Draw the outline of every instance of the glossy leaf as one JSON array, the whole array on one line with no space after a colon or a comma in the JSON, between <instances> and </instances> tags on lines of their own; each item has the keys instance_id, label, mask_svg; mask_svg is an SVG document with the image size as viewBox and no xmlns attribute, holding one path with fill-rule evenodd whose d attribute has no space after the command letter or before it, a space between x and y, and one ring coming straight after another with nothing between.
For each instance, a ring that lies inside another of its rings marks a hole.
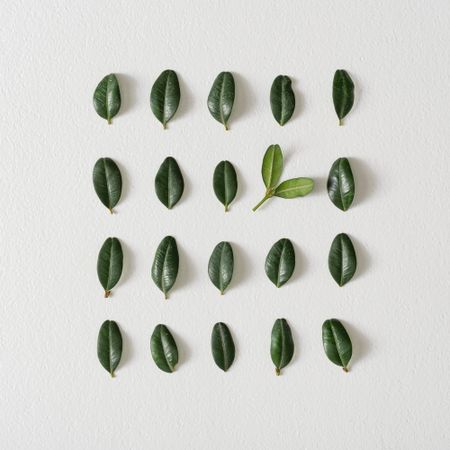
<instances>
[{"instance_id":1,"label":"glossy leaf","mask_svg":"<svg viewBox=\"0 0 450 450\"><path fill-rule=\"evenodd\" d=\"M299 178L290 179L283 182L275 189L274 195L285 199L289 199L306 196L308 194L312 191L314 186L314 182L312 179L299 177Z\"/></svg>"},{"instance_id":2,"label":"glossy leaf","mask_svg":"<svg viewBox=\"0 0 450 450\"><path fill-rule=\"evenodd\" d=\"M327 188L329 197L335 206L344 211L345 211L349 208L353 201L355 192L355 187L353 175L348 158L338 158L333 164L330 171L327 183Z\"/></svg>"},{"instance_id":3,"label":"glossy leaf","mask_svg":"<svg viewBox=\"0 0 450 450\"><path fill-rule=\"evenodd\" d=\"M211 342L212 355L217 366L226 372L231 366L235 357L235 345L230 331L226 324L220 322L215 324L212 331Z\"/></svg>"},{"instance_id":4,"label":"glossy leaf","mask_svg":"<svg viewBox=\"0 0 450 450\"><path fill-rule=\"evenodd\" d=\"M333 81L333 101L335 110L337 115L339 119L339 125L342 125L342 120L350 111L353 105L354 101L354 84L351 78L348 73L344 70L336 70Z\"/></svg>"},{"instance_id":5,"label":"glossy leaf","mask_svg":"<svg viewBox=\"0 0 450 450\"><path fill-rule=\"evenodd\" d=\"M343 233L337 235L333 241L330 250L328 260L328 264L331 275L339 286L345 285L353 276L357 267L357 262L355 250L351 240L347 234Z\"/></svg>"},{"instance_id":6,"label":"glossy leaf","mask_svg":"<svg viewBox=\"0 0 450 450\"><path fill-rule=\"evenodd\" d=\"M220 291L222 295L230 283L232 278L234 265L234 259L232 247L228 242L219 242L214 249L209 260L208 269L208 273L211 281Z\"/></svg>"},{"instance_id":7,"label":"glossy leaf","mask_svg":"<svg viewBox=\"0 0 450 450\"><path fill-rule=\"evenodd\" d=\"M121 277L123 265L123 254L121 245L119 240L115 237L106 239L99 252L97 264L97 272L99 280L105 291L104 297L109 298L112 289L117 283Z\"/></svg>"},{"instance_id":8,"label":"glossy leaf","mask_svg":"<svg viewBox=\"0 0 450 450\"><path fill-rule=\"evenodd\" d=\"M97 345L97 352L98 358L102 366L110 373L111 377L114 377L114 372L119 365L122 353L122 338L120 330L116 322L111 320L106 320L102 325L99 331Z\"/></svg>"},{"instance_id":9,"label":"glossy leaf","mask_svg":"<svg viewBox=\"0 0 450 450\"><path fill-rule=\"evenodd\" d=\"M176 241L172 236L166 236L159 245L157 249L152 267L152 278L157 287L164 293L166 300L168 297L168 293L173 286L176 280L179 266L179 256Z\"/></svg>"},{"instance_id":10,"label":"glossy leaf","mask_svg":"<svg viewBox=\"0 0 450 450\"><path fill-rule=\"evenodd\" d=\"M155 187L156 193L160 201L170 210L180 199L184 190L184 180L180 169L176 160L172 157L167 157L163 162L160 167L155 178Z\"/></svg>"},{"instance_id":11,"label":"glossy leaf","mask_svg":"<svg viewBox=\"0 0 450 450\"><path fill-rule=\"evenodd\" d=\"M291 330L285 318L277 319L273 325L271 339L271 357L276 369L276 374L280 375L282 369L288 365L292 358L294 353L294 344Z\"/></svg>"},{"instance_id":12,"label":"glossy leaf","mask_svg":"<svg viewBox=\"0 0 450 450\"><path fill-rule=\"evenodd\" d=\"M150 345L152 357L158 368L165 372L170 373L174 371L178 361L178 351L176 343L172 335L166 326L162 324L157 324L151 337Z\"/></svg>"},{"instance_id":13,"label":"glossy leaf","mask_svg":"<svg viewBox=\"0 0 450 450\"><path fill-rule=\"evenodd\" d=\"M322 328L322 338L324 350L328 359L337 365L343 367L344 372L348 372L348 364L352 356L352 343L348 334L345 328L339 320L335 319L329 319L324 322Z\"/></svg>"},{"instance_id":14,"label":"glossy leaf","mask_svg":"<svg viewBox=\"0 0 450 450\"><path fill-rule=\"evenodd\" d=\"M225 207L225 211L227 211L230 204L236 196L238 185L236 172L232 164L228 161L222 161L216 166L213 177L213 186L215 194L218 199Z\"/></svg>"},{"instance_id":15,"label":"glossy leaf","mask_svg":"<svg viewBox=\"0 0 450 450\"><path fill-rule=\"evenodd\" d=\"M119 112L121 104L121 96L118 81L115 74L109 74L102 79L95 90L93 96L93 104L96 111L99 116L107 120L109 125L111 123L111 119Z\"/></svg>"},{"instance_id":16,"label":"glossy leaf","mask_svg":"<svg viewBox=\"0 0 450 450\"><path fill-rule=\"evenodd\" d=\"M235 97L235 84L233 76L230 72L222 72L216 77L209 94L207 104L208 104L208 108L211 114L216 120L224 125L226 130L228 130L228 121L231 114Z\"/></svg>"},{"instance_id":17,"label":"glossy leaf","mask_svg":"<svg viewBox=\"0 0 450 450\"><path fill-rule=\"evenodd\" d=\"M103 204L108 208L111 213L113 213L113 209L117 204L121 196L122 188L122 179L120 170L116 163L111 158L100 158L95 164L93 172L93 182L96 193Z\"/></svg>"},{"instance_id":18,"label":"glossy leaf","mask_svg":"<svg viewBox=\"0 0 450 450\"><path fill-rule=\"evenodd\" d=\"M292 275L295 268L295 252L291 240L284 238L276 242L271 248L266 258L265 265L265 272L269 279L274 283L276 287L280 287L288 281Z\"/></svg>"},{"instance_id":19,"label":"glossy leaf","mask_svg":"<svg viewBox=\"0 0 450 450\"><path fill-rule=\"evenodd\" d=\"M162 124L164 128L177 111L180 100L180 92L179 81L176 73L172 70L165 70L160 75L152 86L150 97L150 103L152 111L155 116Z\"/></svg>"},{"instance_id":20,"label":"glossy leaf","mask_svg":"<svg viewBox=\"0 0 450 450\"><path fill-rule=\"evenodd\" d=\"M282 126L290 120L295 108L295 96L291 84L291 79L285 75L278 75L273 82L270 93L270 102L273 115L276 121Z\"/></svg>"},{"instance_id":21,"label":"glossy leaf","mask_svg":"<svg viewBox=\"0 0 450 450\"><path fill-rule=\"evenodd\" d=\"M265 185L267 189L271 189L276 186L281 176L283 168L283 155L280 146L276 144L269 146L264 156L262 166L262 177Z\"/></svg>"}]
</instances>

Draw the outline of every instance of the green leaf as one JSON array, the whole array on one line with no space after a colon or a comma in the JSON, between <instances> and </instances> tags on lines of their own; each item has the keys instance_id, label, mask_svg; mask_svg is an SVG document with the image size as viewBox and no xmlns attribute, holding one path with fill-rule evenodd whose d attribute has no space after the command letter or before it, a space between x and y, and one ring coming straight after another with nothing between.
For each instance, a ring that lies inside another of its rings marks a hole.
<instances>
[{"instance_id":1,"label":"green leaf","mask_svg":"<svg viewBox=\"0 0 450 450\"><path fill-rule=\"evenodd\" d=\"M291 79L285 75L278 75L273 82L270 93L270 102L273 115L276 121L282 126L290 120L295 108L295 96L291 86Z\"/></svg>"},{"instance_id":2,"label":"green leaf","mask_svg":"<svg viewBox=\"0 0 450 450\"><path fill-rule=\"evenodd\" d=\"M275 187L279 180L281 176L283 168L283 156L282 151L279 145L275 144L269 146L264 156L262 166L262 177L265 185L267 189L271 189Z\"/></svg>"},{"instance_id":3,"label":"green leaf","mask_svg":"<svg viewBox=\"0 0 450 450\"><path fill-rule=\"evenodd\" d=\"M93 96L93 104L96 111L99 116L107 120L109 125L111 124L111 120L119 111L121 104L121 96L118 81L115 74L109 74L102 79L95 90Z\"/></svg>"},{"instance_id":4,"label":"green leaf","mask_svg":"<svg viewBox=\"0 0 450 450\"><path fill-rule=\"evenodd\" d=\"M175 283L177 277L179 265L179 256L176 241L172 236L166 236L159 245L157 249L152 267L152 278L157 287L164 293L166 300L168 297L168 293Z\"/></svg>"},{"instance_id":5,"label":"green leaf","mask_svg":"<svg viewBox=\"0 0 450 450\"><path fill-rule=\"evenodd\" d=\"M172 335L166 326L162 324L157 324L151 337L150 345L152 357L158 368L165 372L170 373L174 371L178 361L178 351L176 343Z\"/></svg>"},{"instance_id":6,"label":"green leaf","mask_svg":"<svg viewBox=\"0 0 450 450\"><path fill-rule=\"evenodd\" d=\"M289 199L306 196L308 194L313 190L314 185L314 181L309 178L303 178L299 177L301 178L296 178L287 180L281 183L275 190L274 195L285 199Z\"/></svg>"},{"instance_id":7,"label":"green leaf","mask_svg":"<svg viewBox=\"0 0 450 450\"><path fill-rule=\"evenodd\" d=\"M280 376L281 369L287 366L293 357L294 349L294 345L291 330L285 318L277 319L273 325L271 339L271 357L276 369L276 374Z\"/></svg>"},{"instance_id":8,"label":"green leaf","mask_svg":"<svg viewBox=\"0 0 450 450\"><path fill-rule=\"evenodd\" d=\"M226 372L231 366L235 357L235 347L233 339L229 329L226 324L219 322L214 325L211 338L211 347L214 360L217 366Z\"/></svg>"},{"instance_id":9,"label":"green leaf","mask_svg":"<svg viewBox=\"0 0 450 450\"><path fill-rule=\"evenodd\" d=\"M266 258L265 265L265 271L268 277L278 288L285 284L289 280L293 273L295 266L295 252L291 240L284 238L276 242L271 248Z\"/></svg>"},{"instance_id":10,"label":"green leaf","mask_svg":"<svg viewBox=\"0 0 450 450\"><path fill-rule=\"evenodd\" d=\"M122 338L120 330L116 322L107 319L102 325L99 331L97 345L97 352L98 358L102 366L110 373L111 377L114 377L114 372L118 366L122 355Z\"/></svg>"},{"instance_id":11,"label":"green leaf","mask_svg":"<svg viewBox=\"0 0 450 450\"><path fill-rule=\"evenodd\" d=\"M230 72L222 72L216 77L209 94L207 104L208 104L208 108L211 114L216 120L224 125L226 130L228 130L228 120L231 114L235 96L235 84L233 76Z\"/></svg>"},{"instance_id":12,"label":"green leaf","mask_svg":"<svg viewBox=\"0 0 450 450\"><path fill-rule=\"evenodd\" d=\"M329 360L335 364L342 367L345 372L349 371L347 366L352 356L352 344L349 336L346 330L340 321L336 319L329 319L324 322L322 328L322 340L325 353Z\"/></svg>"},{"instance_id":13,"label":"green leaf","mask_svg":"<svg viewBox=\"0 0 450 450\"><path fill-rule=\"evenodd\" d=\"M219 242L214 249L209 260L208 269L209 278L212 282L220 291L222 295L227 287L231 281L233 273L234 263L233 251L231 245L227 242Z\"/></svg>"},{"instance_id":14,"label":"green leaf","mask_svg":"<svg viewBox=\"0 0 450 450\"><path fill-rule=\"evenodd\" d=\"M180 199L184 190L184 180L180 169L176 161L173 157L167 157L163 162L160 167L155 178L155 187L156 193L160 201L170 210Z\"/></svg>"},{"instance_id":15,"label":"green leaf","mask_svg":"<svg viewBox=\"0 0 450 450\"><path fill-rule=\"evenodd\" d=\"M95 164L93 172L93 182L96 193L103 204L108 208L112 215L113 209L117 204L121 196L122 188L122 179L120 170L116 163L111 158L100 158Z\"/></svg>"},{"instance_id":16,"label":"green leaf","mask_svg":"<svg viewBox=\"0 0 450 450\"><path fill-rule=\"evenodd\" d=\"M123 265L123 254L121 245L119 240L115 237L106 239L99 252L97 264L97 272L99 280L105 291L105 298L109 297L111 293L111 289L115 286L121 277Z\"/></svg>"},{"instance_id":17,"label":"green leaf","mask_svg":"<svg viewBox=\"0 0 450 450\"><path fill-rule=\"evenodd\" d=\"M342 120L350 111L353 105L354 101L354 84L348 73L344 70L336 70L333 81L333 101L335 110L337 115L339 119L339 125L342 125Z\"/></svg>"},{"instance_id":18,"label":"green leaf","mask_svg":"<svg viewBox=\"0 0 450 450\"><path fill-rule=\"evenodd\" d=\"M341 286L345 285L353 276L357 267L357 262L355 250L351 240L347 234L341 233L335 237L332 243L329 254L328 261L329 270L332 276L338 285Z\"/></svg>"},{"instance_id":19,"label":"green leaf","mask_svg":"<svg viewBox=\"0 0 450 450\"><path fill-rule=\"evenodd\" d=\"M160 75L152 86L150 97L150 104L154 115L162 124L164 128L176 112L180 101L180 90L178 78L176 74L173 70L165 70Z\"/></svg>"},{"instance_id":20,"label":"green leaf","mask_svg":"<svg viewBox=\"0 0 450 450\"><path fill-rule=\"evenodd\" d=\"M238 185L236 172L232 164L228 161L222 161L216 166L213 177L213 186L215 194L218 199L225 207L225 211L227 211L230 204L236 196Z\"/></svg>"},{"instance_id":21,"label":"green leaf","mask_svg":"<svg viewBox=\"0 0 450 450\"><path fill-rule=\"evenodd\" d=\"M354 180L350 164L347 158L338 158L333 164L330 171L327 184L328 194L334 205L343 211L345 211L349 208L353 201L355 192L355 187Z\"/></svg>"}]
</instances>

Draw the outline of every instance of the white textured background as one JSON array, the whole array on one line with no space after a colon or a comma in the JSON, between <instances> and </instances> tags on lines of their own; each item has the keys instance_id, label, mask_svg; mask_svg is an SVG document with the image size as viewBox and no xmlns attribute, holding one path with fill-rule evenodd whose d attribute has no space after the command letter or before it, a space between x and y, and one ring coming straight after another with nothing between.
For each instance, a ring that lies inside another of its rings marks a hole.
<instances>
[{"instance_id":1,"label":"white textured background","mask_svg":"<svg viewBox=\"0 0 450 450\"><path fill-rule=\"evenodd\" d=\"M0 445L2 449L431 449L449 449L449 195L450 136L449 132L450 6L448 1L258 1L196 2L3 0L1 7L0 106L1 195L0 300ZM264 193L259 164L270 143L280 143L286 155L285 177L313 176L318 186L308 198L288 201L275 198L254 214L250 209ZM149 111L149 93L153 81L166 67L178 71L183 99L176 117L165 132ZM156 244L167 234L175 235L181 252L181 274L167 303L149 278ZM124 195L112 218L97 200L91 181L93 164L102 155L117 160L124 176ZM126 264L125 272L110 301L104 301L96 273L97 252L107 236L118 236L124 245ZM330 316L342 319L355 343L351 371L348 376L326 359L321 344L321 323ZM354 239L360 265L356 277L343 288L338 288L327 271L327 254L333 237L344 230ZM344 214L332 205L326 193L326 178L332 162L342 155L350 158L358 189L353 207ZM213 79L223 69L235 73L237 97L228 133L209 115L205 102ZM170 154L177 158L186 179L185 195L173 211L166 210L154 196L154 176L162 160ZM268 248L282 236L295 242L297 265L294 278L279 291L267 280L263 267ZM117 320L124 334L124 356L113 381L96 359L97 329L106 318ZM170 376L158 370L149 356L149 338L156 323L166 323L174 333L181 352L178 371ZM235 278L222 299L207 277L207 261L215 243L231 240L236 256ZM269 353L271 326L277 317L286 317L294 330L296 357L280 378L275 376ZM122 109L110 127L93 112L92 93L100 79L109 72L118 72L123 98ZM269 89L277 74L292 76L298 105L293 119L282 129L275 123L269 108ZM336 68L347 68L356 83L356 103L343 128L338 126L331 99L331 81ZM214 165L225 158L233 162L239 172L239 195L226 216L211 189ZM233 368L225 375L214 365L210 351L210 330L216 321L228 322L236 341L237 355Z\"/></svg>"}]
</instances>

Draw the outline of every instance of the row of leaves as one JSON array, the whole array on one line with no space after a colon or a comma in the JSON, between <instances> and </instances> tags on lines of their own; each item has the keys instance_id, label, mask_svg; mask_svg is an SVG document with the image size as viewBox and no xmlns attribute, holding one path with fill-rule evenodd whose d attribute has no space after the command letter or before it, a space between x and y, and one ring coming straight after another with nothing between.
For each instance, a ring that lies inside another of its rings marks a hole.
<instances>
[{"instance_id":1,"label":"row of leaves","mask_svg":"<svg viewBox=\"0 0 450 450\"><path fill-rule=\"evenodd\" d=\"M283 154L279 145L275 144L269 146L264 155L261 171L266 190L263 199L253 208L253 212L272 197L291 199L306 196L313 190L314 182L311 178L298 177L279 182L283 169ZM112 214L113 209L119 202L122 191L122 178L120 170L116 163L110 158L100 158L95 164L93 172L93 182L95 190L100 200ZM328 178L327 187L329 197L335 206L344 211L348 209L353 201L355 193L355 184L351 167L347 158L343 157L336 160L331 167ZM155 177L155 189L158 199L169 209L173 208L181 198L184 191L184 179L177 161L172 157L167 157L161 165ZM238 180L236 171L232 163L228 161L221 161L215 168L213 176L213 187L216 197L224 206L226 212L235 198L238 190Z\"/></svg>"},{"instance_id":2,"label":"row of leaves","mask_svg":"<svg viewBox=\"0 0 450 450\"><path fill-rule=\"evenodd\" d=\"M165 128L177 111L181 98L178 76L173 70L164 70L153 84L150 95L150 105L153 113L157 119ZM221 72L214 81L209 94L207 104L209 110L214 119L221 123L228 131L228 124L233 108L235 97L235 81L231 72ZM93 99L94 108L99 116L111 123L112 118L118 114L121 104L121 95L118 80L115 74L109 74L101 80L94 92ZM295 96L290 78L285 75L279 75L274 79L270 92L270 105L275 120L282 126L289 121L295 111ZM337 70L334 75L332 89L332 96L335 110L341 126L343 118L350 112L354 102L354 84L348 73L344 70Z\"/></svg>"},{"instance_id":3,"label":"row of leaves","mask_svg":"<svg viewBox=\"0 0 450 450\"><path fill-rule=\"evenodd\" d=\"M158 246L152 266L151 273L152 278L157 287L163 292L167 300L169 292L175 284L179 268L179 255L176 240L171 236L166 236ZM329 270L333 278L340 287L351 280L356 271L357 265L356 251L350 238L346 233L341 233L334 238L329 252L328 261ZM267 255L265 262L265 272L270 281L278 288L284 285L291 277L295 268L295 251L292 243L287 237L277 241L271 248ZM104 243L99 252L97 264L98 277L107 298L120 279L123 266L123 253L120 241L114 237L109 237ZM229 242L223 241L216 245L209 259L208 268L209 278L222 295L230 284L232 279L234 268L234 256L232 246Z\"/></svg>"},{"instance_id":4,"label":"row of leaves","mask_svg":"<svg viewBox=\"0 0 450 450\"><path fill-rule=\"evenodd\" d=\"M352 356L352 342L343 324L338 319L329 319L322 324L322 340L325 353L328 359L348 373L348 365ZM102 325L99 332L97 346L97 352L100 363L113 377L121 359L123 342L121 333L118 325L115 321L107 320ZM167 373L173 373L178 362L178 349L175 339L165 324L157 324L150 339L150 348L152 357L158 368ZM294 341L290 327L285 318L275 320L272 330L270 352L272 361L275 366L276 375L280 375L282 369L290 363L294 354ZM231 366L235 358L235 345L231 332L226 324L219 322L214 325L211 337L211 349L214 361L219 368L226 372Z\"/></svg>"}]
</instances>

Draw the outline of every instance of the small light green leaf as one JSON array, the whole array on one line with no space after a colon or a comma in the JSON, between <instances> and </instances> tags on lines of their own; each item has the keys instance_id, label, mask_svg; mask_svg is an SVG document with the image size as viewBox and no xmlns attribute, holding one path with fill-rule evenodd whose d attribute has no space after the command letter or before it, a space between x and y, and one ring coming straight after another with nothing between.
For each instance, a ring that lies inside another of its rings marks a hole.
<instances>
[{"instance_id":1,"label":"small light green leaf","mask_svg":"<svg viewBox=\"0 0 450 450\"><path fill-rule=\"evenodd\" d=\"M273 82L270 93L270 102L273 115L276 121L282 126L290 120L295 108L295 96L291 86L291 79L285 75L278 75Z\"/></svg>"},{"instance_id":2,"label":"small light green leaf","mask_svg":"<svg viewBox=\"0 0 450 450\"><path fill-rule=\"evenodd\" d=\"M285 284L289 280L293 273L295 266L295 252L291 240L284 238L276 242L271 248L266 258L265 265L265 272L268 277L278 288Z\"/></svg>"},{"instance_id":3,"label":"small light green leaf","mask_svg":"<svg viewBox=\"0 0 450 450\"><path fill-rule=\"evenodd\" d=\"M172 70L166 70L162 72L153 85L150 96L150 103L152 111L155 116L162 124L165 129L170 119L174 116L178 108L180 100L180 89L177 74Z\"/></svg>"},{"instance_id":4,"label":"small light green leaf","mask_svg":"<svg viewBox=\"0 0 450 450\"><path fill-rule=\"evenodd\" d=\"M225 211L227 211L230 204L236 196L238 185L236 172L232 164L228 161L222 161L216 166L213 177L213 186L215 194L218 199L225 207Z\"/></svg>"},{"instance_id":5,"label":"small light green leaf","mask_svg":"<svg viewBox=\"0 0 450 450\"><path fill-rule=\"evenodd\" d=\"M329 254L328 261L329 270L332 276L338 285L341 286L345 285L353 276L357 267L357 262L355 250L351 240L347 234L341 233L335 237L332 243Z\"/></svg>"},{"instance_id":6,"label":"small light green leaf","mask_svg":"<svg viewBox=\"0 0 450 450\"><path fill-rule=\"evenodd\" d=\"M102 325L99 331L97 345L97 352L98 358L102 366L110 373L111 377L114 377L114 372L118 366L122 355L122 338L120 330L116 322L107 319Z\"/></svg>"},{"instance_id":7,"label":"small light green leaf","mask_svg":"<svg viewBox=\"0 0 450 450\"><path fill-rule=\"evenodd\" d=\"M267 189L274 188L278 182L281 176L283 168L283 156L282 151L279 145L275 144L269 146L264 156L262 166L262 177L265 185Z\"/></svg>"},{"instance_id":8,"label":"small light green leaf","mask_svg":"<svg viewBox=\"0 0 450 450\"><path fill-rule=\"evenodd\" d=\"M230 72L222 72L216 77L209 94L207 104L208 104L208 108L211 114L216 120L224 125L226 130L228 130L228 120L231 114L235 96L235 84L233 76Z\"/></svg>"},{"instance_id":9,"label":"small light green leaf","mask_svg":"<svg viewBox=\"0 0 450 450\"><path fill-rule=\"evenodd\" d=\"M117 204L121 196L122 188L122 179L120 170L116 163L111 158L100 158L95 164L93 172L93 182L96 193L103 204L108 208L112 215L113 209Z\"/></svg>"},{"instance_id":10,"label":"small light green leaf","mask_svg":"<svg viewBox=\"0 0 450 450\"><path fill-rule=\"evenodd\" d=\"M152 267L152 278L157 287L164 293L166 300L168 297L168 293L175 283L177 277L179 265L179 256L176 241L172 236L166 236L159 245L157 249Z\"/></svg>"},{"instance_id":11,"label":"small light green leaf","mask_svg":"<svg viewBox=\"0 0 450 450\"><path fill-rule=\"evenodd\" d=\"M184 180L180 169L176 160L172 157L167 157L163 162L160 167L155 178L155 187L156 193L160 201L170 210L180 199L184 190Z\"/></svg>"},{"instance_id":12,"label":"small light green leaf","mask_svg":"<svg viewBox=\"0 0 450 450\"><path fill-rule=\"evenodd\" d=\"M344 70L336 70L333 81L333 101L335 110L337 115L339 119L339 125L342 125L342 119L349 113L352 108L354 101L354 84L351 78L348 73Z\"/></svg>"},{"instance_id":13,"label":"small light green leaf","mask_svg":"<svg viewBox=\"0 0 450 450\"><path fill-rule=\"evenodd\" d=\"M115 237L106 239L99 252L97 264L97 272L99 280L105 291L105 298L109 297L111 293L111 289L115 286L121 277L123 264L123 254L121 245L119 240Z\"/></svg>"},{"instance_id":14,"label":"small light green leaf","mask_svg":"<svg viewBox=\"0 0 450 450\"><path fill-rule=\"evenodd\" d=\"M150 345L152 357L158 368L165 372L170 373L174 371L178 361L178 351L176 343L172 335L166 326L162 324L157 324L151 337Z\"/></svg>"},{"instance_id":15,"label":"small light green leaf","mask_svg":"<svg viewBox=\"0 0 450 450\"><path fill-rule=\"evenodd\" d=\"M211 338L211 347L214 360L217 366L226 372L231 366L235 357L235 345L230 331L226 324L219 322L214 325Z\"/></svg>"},{"instance_id":16,"label":"small light green leaf","mask_svg":"<svg viewBox=\"0 0 450 450\"><path fill-rule=\"evenodd\" d=\"M96 111L99 116L107 120L109 125L111 124L111 120L119 111L121 104L121 96L118 81L115 74L109 74L102 79L95 90L93 96L93 104Z\"/></svg>"},{"instance_id":17,"label":"small light green leaf","mask_svg":"<svg viewBox=\"0 0 450 450\"><path fill-rule=\"evenodd\" d=\"M222 295L227 287L231 281L233 273L234 263L233 251L231 245L227 242L219 242L214 249L209 260L208 269L208 273L211 281L220 291Z\"/></svg>"},{"instance_id":18,"label":"small light green leaf","mask_svg":"<svg viewBox=\"0 0 450 450\"><path fill-rule=\"evenodd\" d=\"M271 342L271 357L276 369L276 375L280 375L281 369L287 366L293 357L294 351L294 344L291 330L285 318L276 319L272 329Z\"/></svg>"},{"instance_id":19,"label":"small light green leaf","mask_svg":"<svg viewBox=\"0 0 450 450\"><path fill-rule=\"evenodd\" d=\"M349 208L353 201L355 192L355 187L354 180L350 164L347 158L338 158L333 164L330 171L327 184L328 194L334 205L343 211L345 211Z\"/></svg>"},{"instance_id":20,"label":"small light green leaf","mask_svg":"<svg viewBox=\"0 0 450 450\"><path fill-rule=\"evenodd\" d=\"M301 178L296 178L287 180L281 183L275 190L274 195L285 199L289 199L306 196L308 194L313 190L314 185L314 181L309 178L303 178L299 177Z\"/></svg>"},{"instance_id":21,"label":"small light green leaf","mask_svg":"<svg viewBox=\"0 0 450 450\"><path fill-rule=\"evenodd\" d=\"M329 319L324 322L322 328L322 338L324 350L328 359L337 365L343 367L344 372L348 372L348 364L352 356L352 343L348 334L345 328L339 320L335 319Z\"/></svg>"}]
</instances>

